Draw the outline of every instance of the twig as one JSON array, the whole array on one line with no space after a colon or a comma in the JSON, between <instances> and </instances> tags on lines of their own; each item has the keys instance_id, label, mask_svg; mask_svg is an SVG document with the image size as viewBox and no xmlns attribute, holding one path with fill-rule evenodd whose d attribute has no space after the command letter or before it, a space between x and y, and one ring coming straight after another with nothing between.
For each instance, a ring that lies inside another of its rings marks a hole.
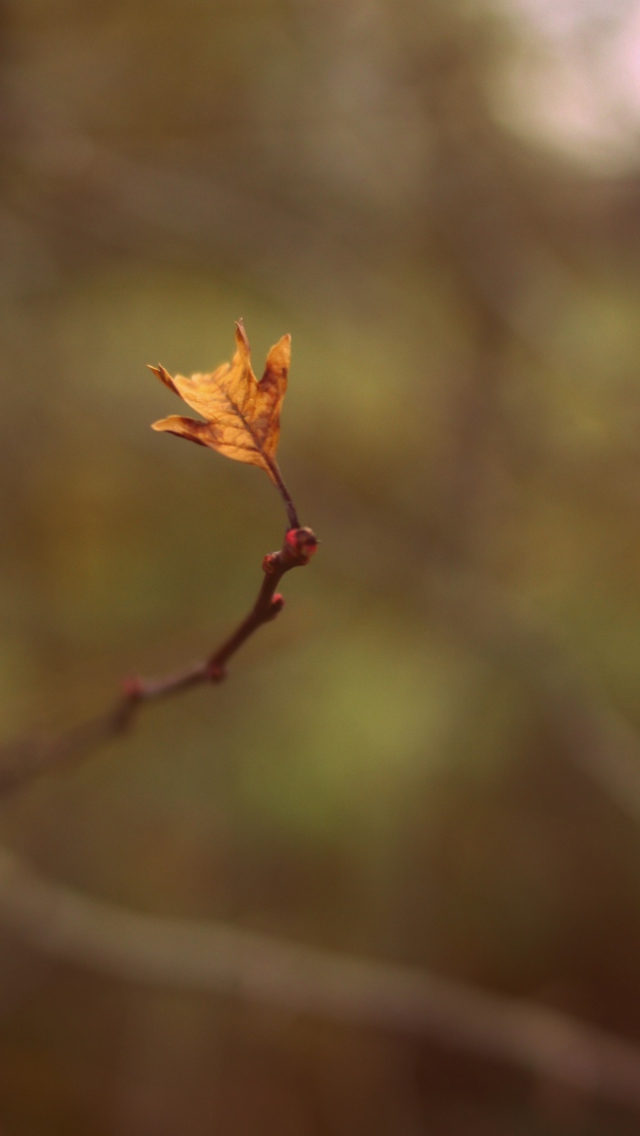
<instances>
[{"instance_id":1,"label":"twig","mask_svg":"<svg viewBox=\"0 0 640 1136\"><path fill-rule=\"evenodd\" d=\"M533 1002L494 994L408 966L374 961L300 945L217 922L197 922L136 913L86 897L64 886L46 881L6 849L0 849L0 922L38 952L129 981L261 1001L292 1011L434 1039L437 1044L493 1059L533 1075L547 1077L585 1093L640 1112L640 1046Z\"/></svg>"},{"instance_id":2,"label":"twig","mask_svg":"<svg viewBox=\"0 0 640 1136\"><path fill-rule=\"evenodd\" d=\"M284 598L276 590L282 577L293 568L306 565L316 550L318 543L313 531L307 527L295 527L286 532L282 548L277 552L265 555L262 566L264 577L253 608L232 634L203 662L174 674L148 679L133 677L124 682L121 696L109 710L56 738L26 738L10 744L0 750L0 796L13 791L38 774L61 767L86 756L101 745L132 726L142 706L165 699L197 685L221 682L226 676L227 663L249 637L261 626L277 617L284 605Z\"/></svg>"}]
</instances>

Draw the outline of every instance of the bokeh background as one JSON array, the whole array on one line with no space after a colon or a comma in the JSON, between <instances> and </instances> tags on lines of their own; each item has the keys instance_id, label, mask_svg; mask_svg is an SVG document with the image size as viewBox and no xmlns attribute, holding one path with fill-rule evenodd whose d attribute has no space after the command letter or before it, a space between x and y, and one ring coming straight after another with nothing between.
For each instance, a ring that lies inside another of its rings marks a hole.
<instances>
[{"instance_id":1,"label":"bokeh background","mask_svg":"<svg viewBox=\"0 0 640 1136\"><path fill-rule=\"evenodd\" d=\"M155 362L182 373L212 368L233 352L233 320L244 317L258 371L269 345L290 330L293 362L279 457L302 518L324 542L313 566L285 579L287 610L239 655L223 688L197 690L148 712L134 732L75 769L40 780L1 804L1 840L47 879L125 910L231 924L359 957L403 964L552 1007L640 1042L640 817L613 787L619 743L640 772L631 731L640 724L640 7L637 0L59 0L3 0L0 9L0 356L3 410L0 419L0 721L4 737L65 728L104 708L127 673L160 674L200 659L244 614L256 591L262 554L279 545L286 517L263 474L149 429L150 422L179 408L144 367ZM489 1136L639 1133L640 1119L543 1078L426 1038L205 993L134 983L36 949L6 926L0 933L0 1124L7 1136L250 1136Z\"/></svg>"}]
</instances>

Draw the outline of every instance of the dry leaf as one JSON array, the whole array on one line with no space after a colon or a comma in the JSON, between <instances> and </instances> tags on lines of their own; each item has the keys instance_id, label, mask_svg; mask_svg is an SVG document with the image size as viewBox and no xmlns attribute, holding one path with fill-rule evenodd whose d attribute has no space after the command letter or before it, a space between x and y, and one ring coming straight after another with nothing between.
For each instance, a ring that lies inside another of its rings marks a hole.
<instances>
[{"instance_id":1,"label":"dry leaf","mask_svg":"<svg viewBox=\"0 0 640 1136\"><path fill-rule=\"evenodd\" d=\"M263 468L280 490L282 483L275 458L280 434L280 412L286 390L290 356L291 335L285 335L270 349L263 378L258 382L251 367L250 348L243 324L240 320L236 325L236 352L231 362L223 364L210 374L194 374L189 378L179 375L172 378L162 366L149 367L162 381L206 420L202 421L174 415L153 423L153 429L172 433L213 449L228 457Z\"/></svg>"}]
</instances>

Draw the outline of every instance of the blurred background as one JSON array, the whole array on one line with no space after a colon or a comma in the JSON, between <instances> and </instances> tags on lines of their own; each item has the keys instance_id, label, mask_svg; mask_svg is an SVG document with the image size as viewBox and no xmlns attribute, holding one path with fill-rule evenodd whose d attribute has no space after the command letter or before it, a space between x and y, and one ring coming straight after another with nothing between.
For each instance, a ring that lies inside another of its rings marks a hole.
<instances>
[{"instance_id":1,"label":"blurred background","mask_svg":"<svg viewBox=\"0 0 640 1136\"><path fill-rule=\"evenodd\" d=\"M172 372L210 369L233 354L233 320L244 317L258 375L268 347L289 330L294 339L279 461L302 518L323 540L312 566L285 579L286 611L237 657L225 687L195 691L146 713L135 730L74 770L39 780L1 805L2 844L49 880L126 912L217 921L356 957L406 965L551 1007L640 1043L640 804L616 773L640 774L640 707L640 5L637 0L186 0L2 0L0 7L0 354L3 412L0 421L0 727L7 740L35 729L62 730L105 708L125 674L162 674L202 658L249 609L264 553L280 545L286 516L263 473L148 429L152 421L181 408L144 367L160 362ZM251 1136L544 1136L640 1133L639 1115L432 1038L132 979L28 945L4 921L0 896L0 1127L9 1136Z\"/></svg>"}]
</instances>

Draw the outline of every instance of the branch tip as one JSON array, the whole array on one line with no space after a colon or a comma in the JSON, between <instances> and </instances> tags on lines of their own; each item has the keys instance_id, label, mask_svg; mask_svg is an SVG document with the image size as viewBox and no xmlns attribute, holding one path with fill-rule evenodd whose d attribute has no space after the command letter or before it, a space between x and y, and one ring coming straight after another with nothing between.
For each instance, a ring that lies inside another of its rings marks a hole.
<instances>
[{"instance_id":1,"label":"branch tip","mask_svg":"<svg viewBox=\"0 0 640 1136\"><path fill-rule=\"evenodd\" d=\"M284 550L292 565L306 565L318 549L318 540L312 529L308 527L295 527L288 530L285 535L285 545Z\"/></svg>"}]
</instances>

